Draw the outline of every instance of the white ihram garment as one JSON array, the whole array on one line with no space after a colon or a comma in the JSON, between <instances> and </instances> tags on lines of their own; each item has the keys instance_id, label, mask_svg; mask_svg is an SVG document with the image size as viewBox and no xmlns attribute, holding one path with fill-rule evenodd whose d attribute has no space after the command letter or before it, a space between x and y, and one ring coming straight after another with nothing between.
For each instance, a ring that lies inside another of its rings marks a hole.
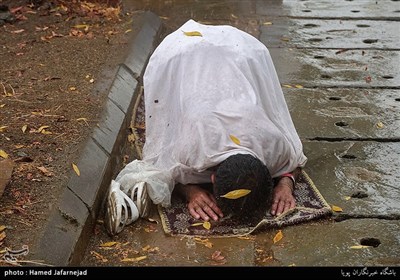
<instances>
[{"instance_id":1,"label":"white ihram garment","mask_svg":"<svg viewBox=\"0 0 400 280\"><path fill-rule=\"evenodd\" d=\"M303 152L302 145L291 119L269 51L262 43L252 36L231 26L206 26L189 19L184 25L164 39L151 57L144 75L144 88L146 120L146 141L143 152L143 160L135 160L124 168L116 179L124 190L124 184L132 185L139 180L149 180L149 194L154 203L168 206L174 185L178 182L183 184L210 182L210 173L207 169L220 163L230 156L239 153L253 155L262 161L268 168L273 178L292 171L297 167L303 167L307 160ZM199 31L203 36L187 36L184 32ZM240 144L234 142L230 136L236 137Z\"/></svg>"}]
</instances>

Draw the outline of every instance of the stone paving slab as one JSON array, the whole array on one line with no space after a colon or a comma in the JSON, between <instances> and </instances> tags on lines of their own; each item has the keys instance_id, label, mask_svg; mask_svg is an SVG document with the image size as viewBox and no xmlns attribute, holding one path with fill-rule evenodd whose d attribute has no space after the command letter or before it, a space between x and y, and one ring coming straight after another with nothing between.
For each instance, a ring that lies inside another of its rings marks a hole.
<instances>
[{"instance_id":1,"label":"stone paving slab","mask_svg":"<svg viewBox=\"0 0 400 280\"><path fill-rule=\"evenodd\" d=\"M328 138L391 139L397 142L400 138L400 118L399 114L400 104L400 90L346 89L308 89L284 88L285 97L292 115L292 117L300 137L307 138L323 137Z\"/></svg>"},{"instance_id":2,"label":"stone paving slab","mask_svg":"<svg viewBox=\"0 0 400 280\"><path fill-rule=\"evenodd\" d=\"M400 77L398 69L398 65L400 65L400 51L384 51L367 49L367 50L307 49L270 48L269 49L282 84L299 84L305 87L339 87L374 88L378 87L387 88L400 88Z\"/></svg>"},{"instance_id":3,"label":"stone paving slab","mask_svg":"<svg viewBox=\"0 0 400 280\"><path fill-rule=\"evenodd\" d=\"M308 159L305 169L329 204L338 206L342 208L344 212L336 214L359 216L365 217L370 216L387 216L387 218L393 218L400 217L400 174L398 171L400 168L399 157L400 159L400 142L390 143L345 141L337 142L315 141L303 141L304 152Z\"/></svg>"},{"instance_id":4,"label":"stone paving slab","mask_svg":"<svg viewBox=\"0 0 400 280\"><path fill-rule=\"evenodd\" d=\"M256 8L257 14L264 15L275 15L296 17L335 18L347 19L350 18L354 19L367 18L382 20L391 20L400 18L400 2L393 0L382 0L384 1L368 0L340 1L324 0L326 1L297 1L293 0L287 1L264 1L256 1Z\"/></svg>"},{"instance_id":5,"label":"stone paving slab","mask_svg":"<svg viewBox=\"0 0 400 280\"><path fill-rule=\"evenodd\" d=\"M318 223L312 223L300 225L283 229L283 239L272 247L275 257L284 265L309 266L374 266L400 266L400 240L398 237L398 230L400 227L400 221L390 221L374 219L365 219L363 220L352 220L336 223L332 222ZM375 238L379 240L381 244L377 247L372 247L360 249L352 249L349 247L360 245L360 241L364 238ZM335 280L342 276L339 269L338 275L332 275Z\"/></svg>"},{"instance_id":6,"label":"stone paving slab","mask_svg":"<svg viewBox=\"0 0 400 280\"><path fill-rule=\"evenodd\" d=\"M305 19L285 19L281 18L273 20L271 25L265 25L261 26L260 40L270 47L286 47L309 48L335 48L333 49L348 48L377 49L386 49L399 50L400 48L398 43L399 39L400 21L382 21L360 20L327 20Z\"/></svg>"}]
</instances>

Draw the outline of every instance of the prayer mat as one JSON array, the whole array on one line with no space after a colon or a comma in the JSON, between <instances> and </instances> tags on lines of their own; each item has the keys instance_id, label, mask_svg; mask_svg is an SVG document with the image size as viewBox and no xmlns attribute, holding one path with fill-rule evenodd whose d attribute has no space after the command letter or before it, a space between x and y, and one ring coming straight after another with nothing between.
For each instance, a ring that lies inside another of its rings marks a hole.
<instances>
[{"instance_id":1,"label":"prayer mat","mask_svg":"<svg viewBox=\"0 0 400 280\"><path fill-rule=\"evenodd\" d=\"M193 218L188 211L186 203L174 195L172 197L172 206L168 208L158 207L158 211L162 222L163 228L166 234L178 236L219 237L232 237L243 236L259 230L276 227L282 227L325 217L332 214L331 208L322 196L307 173L303 170L299 177L295 187L294 196L296 200L296 207L276 217L266 213L264 217L255 217L246 221L236 221L228 216L223 218L216 222L212 221L208 224ZM133 138L129 141L134 143L138 157L142 159L142 151L145 141L145 113L144 108L143 87L139 92L135 103L131 127Z\"/></svg>"},{"instance_id":2,"label":"prayer mat","mask_svg":"<svg viewBox=\"0 0 400 280\"><path fill-rule=\"evenodd\" d=\"M299 177L294 192L294 196L296 200L296 207L276 217L268 213L262 218L250 219L246 221L238 221L229 217L225 217L218 221L211 221L205 224L201 221L195 219L190 215L185 202L177 196L173 195L172 200L172 206L168 208L158 207L159 212L165 233L174 236L220 237L234 237L246 235L256 231L276 227L282 227L300 223L324 217L332 214L331 208L322 196L307 173L303 170Z\"/></svg>"}]
</instances>

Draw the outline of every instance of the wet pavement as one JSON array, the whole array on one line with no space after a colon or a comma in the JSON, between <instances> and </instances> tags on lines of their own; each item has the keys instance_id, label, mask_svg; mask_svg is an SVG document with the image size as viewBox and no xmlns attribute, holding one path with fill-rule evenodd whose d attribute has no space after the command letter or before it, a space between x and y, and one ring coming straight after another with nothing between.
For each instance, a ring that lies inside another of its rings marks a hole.
<instances>
[{"instance_id":1,"label":"wet pavement","mask_svg":"<svg viewBox=\"0 0 400 280\"><path fill-rule=\"evenodd\" d=\"M151 220L141 220L129 226L118 236L111 238L105 233L101 214L81 265L96 266L208 266L212 265L241 266L400 266L400 176L398 171L400 166L400 61L399 54L400 0L373 1L367 0L341 1L198 1L194 0L168 1L133 1L125 0L125 10L150 10L159 15L167 29L167 34L191 18L209 24L230 24L248 32L262 41L270 50L296 127L304 145L304 150L309 160L305 169L329 204L341 207L344 212L336 212L332 218L283 228L283 239L274 245L272 240L279 229L272 229L244 238L212 238L200 240L168 236L164 234L157 211L153 209ZM213 261L211 255L218 250L226 259L222 262ZM353 247L365 244L369 247Z\"/></svg>"}]
</instances>

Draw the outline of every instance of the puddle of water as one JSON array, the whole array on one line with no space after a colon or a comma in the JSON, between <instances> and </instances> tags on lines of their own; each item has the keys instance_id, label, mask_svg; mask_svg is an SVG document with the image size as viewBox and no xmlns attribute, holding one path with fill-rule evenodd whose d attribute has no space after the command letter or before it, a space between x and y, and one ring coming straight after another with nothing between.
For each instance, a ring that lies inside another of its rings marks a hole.
<instances>
[{"instance_id":1,"label":"puddle of water","mask_svg":"<svg viewBox=\"0 0 400 280\"><path fill-rule=\"evenodd\" d=\"M151 11L161 17L165 24L169 29L174 30L179 27L189 19L195 20L204 24L228 24L239 28L257 37L259 34L259 25L268 20L262 16L256 15L256 1L252 0L204 0L200 1L196 0L171 0L167 1L151 0L123 0L123 6L125 11Z\"/></svg>"}]
</instances>

